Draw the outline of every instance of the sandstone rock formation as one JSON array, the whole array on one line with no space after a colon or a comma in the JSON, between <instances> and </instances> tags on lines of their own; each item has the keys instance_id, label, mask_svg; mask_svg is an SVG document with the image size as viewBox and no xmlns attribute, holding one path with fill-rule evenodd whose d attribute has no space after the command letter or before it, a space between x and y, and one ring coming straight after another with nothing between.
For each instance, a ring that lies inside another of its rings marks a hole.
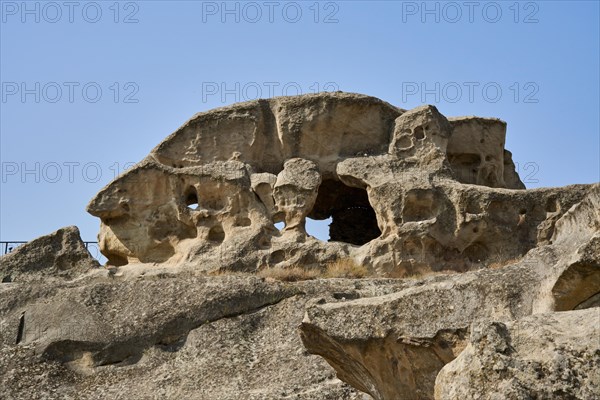
<instances>
[{"instance_id":1,"label":"sandstone rock formation","mask_svg":"<svg viewBox=\"0 0 600 400\"><path fill-rule=\"evenodd\" d=\"M478 321L510 321L534 314L596 307L588 316L589 358L592 362L581 367L580 375L589 375L597 394L600 375L600 325L593 323L600 312L597 299L600 295L600 185L594 185L585 199L571 209L559 220L550 244L533 249L519 261L503 267L427 278L419 285L384 296L313 306L308 309L301 327L302 338L309 351L324 356L336 370L340 378L379 400L400 398L433 399L436 379L441 369L463 351L469 340L468 333ZM455 391L452 378L448 375L437 387L438 398L451 399L476 398L476 392L484 399L494 399L494 390L499 390L499 398L512 392L504 392L490 383L486 388L480 387L468 377L463 377L462 389ZM530 388L531 398L555 398L589 398L576 390L572 397L545 397L537 388ZM553 386L554 375L532 377L542 386ZM477 369L480 361L470 358L462 363L474 363L468 368ZM510 371L499 378L509 381L514 378ZM561 382L566 386L577 382ZM562 329L574 329L563 325Z\"/></svg>"},{"instance_id":2,"label":"sandstone rock formation","mask_svg":"<svg viewBox=\"0 0 600 400\"><path fill-rule=\"evenodd\" d=\"M524 190L505 143L506 124L498 119L474 117L445 118L433 105L406 111L369 96L341 92L253 101L198 114L150 152L146 158L101 190L88 205L88 211L101 219L100 246L109 261L102 269L91 259L74 226L37 239L0 258L0 271L5 278L0 287L0 398L19 399L187 398L212 400L235 399L397 400L402 399L600 399L600 184ZM372 275L364 279L318 279L285 283L272 278L268 271L288 271L300 267L317 275L332 265L362 266ZM331 219L329 242L319 241L306 233L306 219Z\"/></svg>"},{"instance_id":3,"label":"sandstone rock formation","mask_svg":"<svg viewBox=\"0 0 600 400\"><path fill-rule=\"evenodd\" d=\"M57 279L69 280L90 270L99 267L99 263L90 254L81 240L78 227L70 226L58 230L48 235L38 238L15 249L1 258L0 269L0 275L3 283L18 282L27 282L38 280L51 281Z\"/></svg>"},{"instance_id":4,"label":"sandstone rock formation","mask_svg":"<svg viewBox=\"0 0 600 400\"><path fill-rule=\"evenodd\" d=\"M406 111L371 97L341 92L253 101L197 114L152 151L147 158L103 189L88 205L88 212L101 218L100 247L112 265L153 262L213 270L253 271L262 267L322 264L340 257L349 257L380 275L399 277L423 271L453 270L465 271L523 256L527 251L550 240L556 220L587 193L588 186L524 191L509 153L504 149L506 124L498 119L473 117L446 118L430 105ZM318 241L305 233L305 218L324 219L331 217L330 242ZM286 222L281 232L273 225L278 222Z\"/></svg>"},{"instance_id":5,"label":"sandstone rock formation","mask_svg":"<svg viewBox=\"0 0 600 400\"><path fill-rule=\"evenodd\" d=\"M544 314L539 314L508 323L479 323L472 328L468 346L457 359L445 366L436 378L436 399L481 398L513 400L527 398L552 399L596 399L600 391L600 356L598 346L600 335L600 308L586 310Z\"/></svg>"},{"instance_id":6,"label":"sandstone rock formation","mask_svg":"<svg viewBox=\"0 0 600 400\"><path fill-rule=\"evenodd\" d=\"M2 285L0 296L0 394L7 399L99 399L114 398L156 399L167 398L188 399L305 399L366 399L363 394L337 379L333 370L320 357L312 355L304 348L296 329L308 302L341 301L346 298L389 294L408 284L397 280L324 280L294 283L269 282L253 276L195 276L154 267L113 273L105 269L97 269L74 281L7 283Z\"/></svg>"}]
</instances>

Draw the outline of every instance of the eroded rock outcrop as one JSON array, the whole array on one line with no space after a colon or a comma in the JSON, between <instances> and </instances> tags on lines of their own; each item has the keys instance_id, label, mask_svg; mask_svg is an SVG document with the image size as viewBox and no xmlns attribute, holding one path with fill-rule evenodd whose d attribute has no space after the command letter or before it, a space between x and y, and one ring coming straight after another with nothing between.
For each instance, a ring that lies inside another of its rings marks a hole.
<instances>
[{"instance_id":1,"label":"eroded rock outcrop","mask_svg":"<svg viewBox=\"0 0 600 400\"><path fill-rule=\"evenodd\" d=\"M469 344L457 359L446 365L437 377L436 382L435 398L439 400L472 399L500 399L513 400L530 398L543 399L594 399L600 392L600 354L598 342L600 338L600 308L585 310L535 315L504 324L499 322L480 323L472 328Z\"/></svg>"},{"instance_id":2,"label":"eroded rock outcrop","mask_svg":"<svg viewBox=\"0 0 600 400\"><path fill-rule=\"evenodd\" d=\"M406 111L371 97L340 92L252 101L197 114L155 148L145 159L102 189L88 205L88 211L101 219L99 245L109 261L105 268L97 268L73 226L35 240L0 258L0 340L0 397L14 399L196 398L210 400L346 400L451 399L600 398L600 341L597 322L600 303L600 184L524 190L505 142L506 123L494 118L468 117L447 118L431 105ZM306 219L331 219L329 242L319 241L306 233ZM352 276L353 267L372 276L364 279L322 279L319 274L341 268L337 276ZM274 279L299 268L309 280L291 283Z\"/></svg>"},{"instance_id":3,"label":"eroded rock outcrop","mask_svg":"<svg viewBox=\"0 0 600 400\"><path fill-rule=\"evenodd\" d=\"M97 260L92 257L80 237L79 229L73 225L58 230L50 234L40 237L17 248L0 258L0 275L3 283L41 281L39 280L52 281L57 279L68 280L74 278L100 266Z\"/></svg>"},{"instance_id":4,"label":"eroded rock outcrop","mask_svg":"<svg viewBox=\"0 0 600 400\"><path fill-rule=\"evenodd\" d=\"M303 341L311 352L322 355L336 370L341 379L368 393L376 400L409 399L434 399L434 389L445 399L479 398L474 394L486 394L490 398L521 398L513 393L531 393L531 397L587 399L589 393L598 393L597 378L600 374L600 339L598 328L591 320L588 326L591 337L586 343L587 357L596 360L588 365L579 360L577 368L596 385L590 391L575 389L563 392L565 397L548 395L559 387L579 383L566 378L547 393L530 383L522 383L530 388L520 392L510 385L517 377L510 374L521 374L517 368L500 375L505 389L490 383L485 389L470 380L482 361L466 357L453 373L458 375L466 363L472 362L465 372L461 386L455 391L451 374L435 383L441 369L463 351L467 343L473 343L473 326L485 321L510 322L535 314L597 307L600 294L599 232L600 185L594 185L584 199L558 219L550 244L533 249L519 261L485 270L425 278L419 286L408 288L389 295L338 303L315 305L308 309L300 329ZM586 316L591 319L600 309L596 308ZM564 326L566 337L572 327ZM552 340L550 332L545 340ZM482 341L481 346L486 346L488 342ZM528 376L531 381L539 378Z\"/></svg>"},{"instance_id":5,"label":"eroded rock outcrop","mask_svg":"<svg viewBox=\"0 0 600 400\"><path fill-rule=\"evenodd\" d=\"M527 251L550 240L556 220L587 193L589 187L583 185L564 189L524 190L508 151L504 150L506 123L497 119L474 117L445 118L433 105L406 111L369 96L341 93L321 94L253 101L198 114L155 148L146 159L108 185L88 204L88 212L101 218L100 247L112 265L153 262L213 270L253 271L262 267L322 264L341 257L349 257L380 275L399 277L422 271L454 270L465 271L523 256ZM305 218L331 219L330 242L318 241L305 233ZM274 225L278 222L286 223L281 232Z\"/></svg>"}]
</instances>

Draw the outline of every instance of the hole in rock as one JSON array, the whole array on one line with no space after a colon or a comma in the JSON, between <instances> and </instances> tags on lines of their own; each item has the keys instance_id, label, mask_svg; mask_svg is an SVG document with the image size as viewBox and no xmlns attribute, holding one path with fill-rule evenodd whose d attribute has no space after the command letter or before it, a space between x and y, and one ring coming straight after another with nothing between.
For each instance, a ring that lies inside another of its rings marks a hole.
<instances>
[{"instance_id":1,"label":"hole in rock","mask_svg":"<svg viewBox=\"0 0 600 400\"><path fill-rule=\"evenodd\" d=\"M221 225L216 225L211 228L208 234L208 240L216 242L223 242L225 238L225 234L223 229Z\"/></svg>"},{"instance_id":2,"label":"hole in rock","mask_svg":"<svg viewBox=\"0 0 600 400\"><path fill-rule=\"evenodd\" d=\"M251 225L251 221L249 218L245 217L237 217L235 220L235 226L244 227L249 226Z\"/></svg>"},{"instance_id":3,"label":"hole in rock","mask_svg":"<svg viewBox=\"0 0 600 400\"><path fill-rule=\"evenodd\" d=\"M274 224L276 228L280 231L284 229L285 227L285 223L283 222L278 222Z\"/></svg>"},{"instance_id":4,"label":"hole in rock","mask_svg":"<svg viewBox=\"0 0 600 400\"><path fill-rule=\"evenodd\" d=\"M258 239L258 245L261 250L271 249L271 236L276 233L274 230L269 227L266 227L261 230L261 233Z\"/></svg>"},{"instance_id":5,"label":"hole in rock","mask_svg":"<svg viewBox=\"0 0 600 400\"><path fill-rule=\"evenodd\" d=\"M193 187L189 189L188 190L185 196L185 203L187 207L188 208L192 210L197 210L198 208L198 197L196 192L194 188Z\"/></svg>"},{"instance_id":6,"label":"hole in rock","mask_svg":"<svg viewBox=\"0 0 600 400\"><path fill-rule=\"evenodd\" d=\"M3 276L2 283L11 283L12 281L12 279L10 275L8 275L4 277Z\"/></svg>"},{"instance_id":7,"label":"hole in rock","mask_svg":"<svg viewBox=\"0 0 600 400\"><path fill-rule=\"evenodd\" d=\"M408 149L412 147L413 145L412 138L405 136L399 138L397 144L397 148L402 149Z\"/></svg>"},{"instance_id":8,"label":"hole in rock","mask_svg":"<svg viewBox=\"0 0 600 400\"><path fill-rule=\"evenodd\" d=\"M556 212L558 208L556 199L552 198L549 198L546 203L546 212L552 213Z\"/></svg>"},{"instance_id":9,"label":"hole in rock","mask_svg":"<svg viewBox=\"0 0 600 400\"><path fill-rule=\"evenodd\" d=\"M485 245L481 243L475 242L462 251L463 255L470 261L474 263L479 263L485 261L489 256L489 251Z\"/></svg>"},{"instance_id":10,"label":"hole in rock","mask_svg":"<svg viewBox=\"0 0 600 400\"><path fill-rule=\"evenodd\" d=\"M416 240L412 239L409 239L404 242L404 249L403 249L406 254L412 257L413 257L419 254L418 253L422 252L422 247L420 243Z\"/></svg>"},{"instance_id":11,"label":"hole in rock","mask_svg":"<svg viewBox=\"0 0 600 400\"><path fill-rule=\"evenodd\" d=\"M423 128L419 126L420 127L415 128L414 133L416 139L420 140L424 139L424 132Z\"/></svg>"},{"instance_id":12,"label":"hole in rock","mask_svg":"<svg viewBox=\"0 0 600 400\"><path fill-rule=\"evenodd\" d=\"M25 313L23 312L20 317L16 340L16 344L18 344L22 341L25 327Z\"/></svg>"},{"instance_id":13,"label":"hole in rock","mask_svg":"<svg viewBox=\"0 0 600 400\"><path fill-rule=\"evenodd\" d=\"M285 256L285 252L282 250L278 250L271 253L270 258L270 263L273 265L278 264L284 261L286 257Z\"/></svg>"},{"instance_id":14,"label":"hole in rock","mask_svg":"<svg viewBox=\"0 0 600 400\"><path fill-rule=\"evenodd\" d=\"M307 229L311 230L313 235L319 238L325 238L328 224L329 241L339 241L357 245L363 245L380 236L381 232L377 224L376 214L370 204L366 190L347 186L338 180L324 180L319 188L315 204L308 216L307 223ZM330 218L331 222L327 223Z\"/></svg>"},{"instance_id":15,"label":"hole in rock","mask_svg":"<svg viewBox=\"0 0 600 400\"><path fill-rule=\"evenodd\" d=\"M355 292L334 292L333 295L334 298L340 300L354 300L360 298L360 294L358 292L354 291Z\"/></svg>"},{"instance_id":16,"label":"hole in rock","mask_svg":"<svg viewBox=\"0 0 600 400\"><path fill-rule=\"evenodd\" d=\"M171 353L174 353L181 349L185 344L186 340L185 336L184 338L179 339L179 341L171 343L172 342L164 342L162 341L156 344L156 348L157 347L163 351Z\"/></svg>"}]
</instances>

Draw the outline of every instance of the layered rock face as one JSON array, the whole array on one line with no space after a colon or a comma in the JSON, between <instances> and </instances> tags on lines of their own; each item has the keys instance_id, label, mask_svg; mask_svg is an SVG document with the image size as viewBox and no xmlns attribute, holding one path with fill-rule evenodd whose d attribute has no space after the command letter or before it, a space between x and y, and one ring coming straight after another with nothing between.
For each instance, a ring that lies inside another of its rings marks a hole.
<instances>
[{"instance_id":1,"label":"layered rock face","mask_svg":"<svg viewBox=\"0 0 600 400\"><path fill-rule=\"evenodd\" d=\"M102 268L92 259L73 226L32 241L0 259L0 399L249 399L339 400L600 399L600 184L524 190L508 150L504 150L506 124L498 119L474 117L445 118L433 105L406 111L371 97L342 92L254 101L198 114L153 150L149 156L99 192L87 209L101 219L100 246L110 262ZM319 241L306 233L306 218L331 219L329 242ZM362 279L324 278L332 265L364 267L370 276ZM311 280L290 283L268 271L291 271L301 267Z\"/></svg>"}]
</instances>

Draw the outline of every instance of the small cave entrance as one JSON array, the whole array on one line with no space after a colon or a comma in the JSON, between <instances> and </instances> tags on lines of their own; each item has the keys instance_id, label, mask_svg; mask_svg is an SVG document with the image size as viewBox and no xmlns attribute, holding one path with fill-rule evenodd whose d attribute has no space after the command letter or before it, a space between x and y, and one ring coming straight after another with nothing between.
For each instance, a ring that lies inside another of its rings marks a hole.
<instances>
[{"instance_id":1,"label":"small cave entrance","mask_svg":"<svg viewBox=\"0 0 600 400\"><path fill-rule=\"evenodd\" d=\"M355 245L363 245L380 236L381 232L377 224L376 214L369 202L366 190L347 186L336 180L325 180L320 185L314 207L307 217L318 221L331 219L329 226L329 241L336 241L349 243Z\"/></svg>"},{"instance_id":2,"label":"small cave entrance","mask_svg":"<svg viewBox=\"0 0 600 400\"><path fill-rule=\"evenodd\" d=\"M194 187L190 187L186 192L185 197L184 195L186 207L191 210L197 210L199 206L198 201L198 196Z\"/></svg>"}]
</instances>

